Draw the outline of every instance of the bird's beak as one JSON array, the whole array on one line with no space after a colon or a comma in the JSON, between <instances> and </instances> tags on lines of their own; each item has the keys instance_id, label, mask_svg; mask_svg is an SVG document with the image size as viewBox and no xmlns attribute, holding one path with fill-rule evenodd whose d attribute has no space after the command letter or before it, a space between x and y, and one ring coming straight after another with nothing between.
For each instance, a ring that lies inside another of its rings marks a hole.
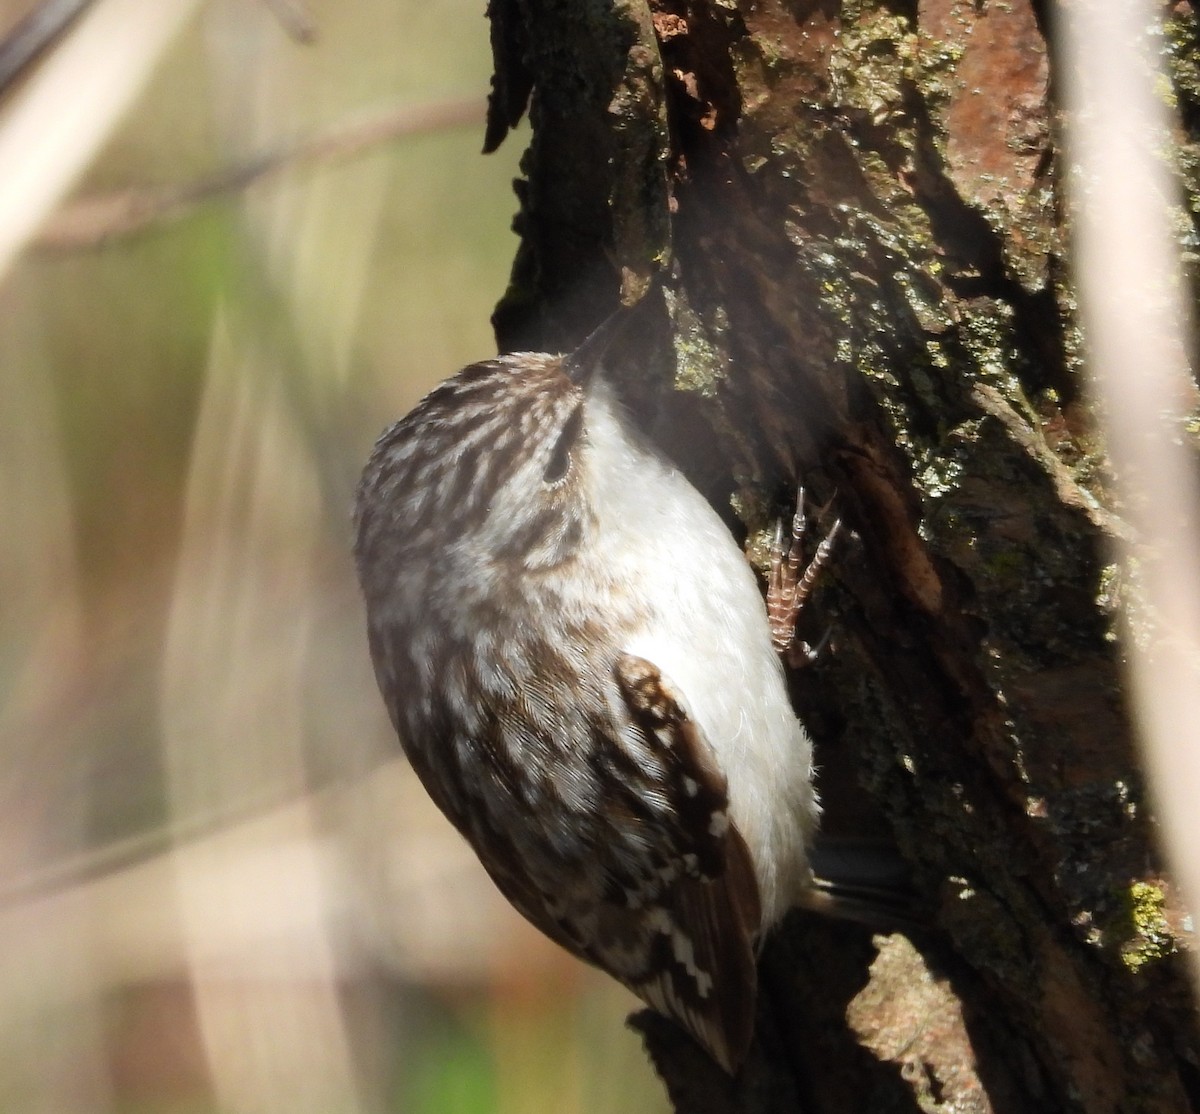
<instances>
[{"instance_id":1,"label":"bird's beak","mask_svg":"<svg viewBox=\"0 0 1200 1114\"><path fill-rule=\"evenodd\" d=\"M622 306L594 329L574 351L566 355L563 360L563 370L572 381L581 386L586 386L598 369L604 365L606 355L613 344L626 330L635 313L637 307L626 307Z\"/></svg>"}]
</instances>

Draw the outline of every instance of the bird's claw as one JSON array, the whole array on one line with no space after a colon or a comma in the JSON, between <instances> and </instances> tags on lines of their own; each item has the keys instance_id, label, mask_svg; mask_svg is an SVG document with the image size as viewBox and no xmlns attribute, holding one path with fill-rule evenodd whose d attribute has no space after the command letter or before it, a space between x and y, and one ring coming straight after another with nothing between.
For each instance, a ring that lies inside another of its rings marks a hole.
<instances>
[{"instance_id":1,"label":"bird's claw","mask_svg":"<svg viewBox=\"0 0 1200 1114\"><path fill-rule=\"evenodd\" d=\"M778 520L771 556L767 596L768 615L773 647L794 668L801 668L815 662L830 639L830 628L815 647L796 637L797 619L812 591L821 572L829 562L836 541L842 529L841 519L837 519L818 546L811 560L802 568L802 541L808 527L803 488L799 488L797 506L791 522L791 537L785 543L783 519Z\"/></svg>"}]
</instances>

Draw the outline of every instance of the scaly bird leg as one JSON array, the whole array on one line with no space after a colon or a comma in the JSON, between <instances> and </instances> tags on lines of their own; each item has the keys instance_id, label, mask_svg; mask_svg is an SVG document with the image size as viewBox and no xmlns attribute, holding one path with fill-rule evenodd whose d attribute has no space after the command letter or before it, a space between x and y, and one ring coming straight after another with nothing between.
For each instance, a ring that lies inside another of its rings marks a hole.
<instances>
[{"instance_id":1,"label":"scaly bird leg","mask_svg":"<svg viewBox=\"0 0 1200 1114\"><path fill-rule=\"evenodd\" d=\"M798 490L797 507L791 523L791 536L785 545L783 521L779 521L772 550L767 596L768 617L773 646L793 668L803 668L816 660L829 638L828 631L815 648L795 637L797 618L811 594L819 576L830 560L834 545L842 529L841 519L836 520L807 565L802 568L802 540L808 525L804 504L804 489Z\"/></svg>"}]
</instances>

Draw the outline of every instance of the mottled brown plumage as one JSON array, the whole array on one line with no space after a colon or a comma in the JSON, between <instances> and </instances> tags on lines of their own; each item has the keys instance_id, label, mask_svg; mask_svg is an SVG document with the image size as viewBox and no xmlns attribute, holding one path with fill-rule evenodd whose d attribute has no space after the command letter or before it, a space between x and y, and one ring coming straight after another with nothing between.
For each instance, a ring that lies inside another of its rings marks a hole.
<instances>
[{"instance_id":1,"label":"mottled brown plumage","mask_svg":"<svg viewBox=\"0 0 1200 1114\"><path fill-rule=\"evenodd\" d=\"M740 1065L752 1036L755 996L754 943L811 882L806 851L816 817L809 742L790 711L753 575L715 514L682 476L635 435L601 376L577 362L543 354L517 354L469 367L439 387L381 437L363 476L357 507L357 555L378 682L406 752L436 803L474 847L492 878L515 907L555 941L618 978L652 1006L679 1022L730 1072Z\"/></svg>"}]
</instances>

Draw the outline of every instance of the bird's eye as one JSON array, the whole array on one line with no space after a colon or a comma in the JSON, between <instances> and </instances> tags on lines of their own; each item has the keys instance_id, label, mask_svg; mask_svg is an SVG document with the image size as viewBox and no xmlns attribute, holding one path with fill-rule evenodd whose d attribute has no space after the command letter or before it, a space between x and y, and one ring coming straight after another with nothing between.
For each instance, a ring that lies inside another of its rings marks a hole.
<instances>
[{"instance_id":1,"label":"bird's eye","mask_svg":"<svg viewBox=\"0 0 1200 1114\"><path fill-rule=\"evenodd\" d=\"M572 453L582 428L582 407L573 412L564 424L548 459L542 478L546 484L556 484L565 477L570 467Z\"/></svg>"}]
</instances>

